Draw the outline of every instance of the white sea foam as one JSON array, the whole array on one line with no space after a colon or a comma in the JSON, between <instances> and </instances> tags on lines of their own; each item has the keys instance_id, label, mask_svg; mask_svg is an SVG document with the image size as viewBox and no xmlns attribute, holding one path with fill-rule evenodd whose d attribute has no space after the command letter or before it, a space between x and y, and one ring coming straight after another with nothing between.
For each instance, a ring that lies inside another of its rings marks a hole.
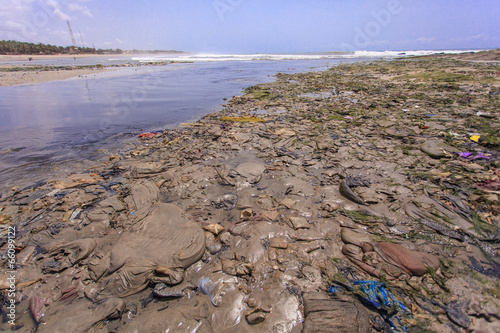
<instances>
[{"instance_id":1,"label":"white sea foam","mask_svg":"<svg viewBox=\"0 0 500 333\"><path fill-rule=\"evenodd\" d=\"M343 52L313 53L281 54L202 54L161 55L133 57L132 60L143 62L166 62L170 61L181 62L210 62L233 61L267 61L296 60L338 59L388 58L406 57L409 56L419 56L443 53L448 54L456 54L470 52L478 52L483 50L414 50L410 51L365 51Z\"/></svg>"},{"instance_id":2,"label":"white sea foam","mask_svg":"<svg viewBox=\"0 0 500 333\"><path fill-rule=\"evenodd\" d=\"M203 62L237 61L250 61L269 60L273 61L286 60L300 60L323 59L329 59L338 58L338 54L334 55L330 54L187 54L189 55L169 56L170 55L165 56L137 57L131 59L142 62L176 61Z\"/></svg>"}]
</instances>

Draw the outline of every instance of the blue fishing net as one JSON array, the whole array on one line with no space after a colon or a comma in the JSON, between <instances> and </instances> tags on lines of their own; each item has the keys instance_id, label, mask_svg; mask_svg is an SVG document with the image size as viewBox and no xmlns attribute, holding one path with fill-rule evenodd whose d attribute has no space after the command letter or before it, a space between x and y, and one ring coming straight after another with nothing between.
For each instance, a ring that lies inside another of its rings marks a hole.
<instances>
[{"instance_id":1,"label":"blue fishing net","mask_svg":"<svg viewBox=\"0 0 500 333\"><path fill-rule=\"evenodd\" d=\"M403 331L407 332L408 330L401 322L400 318L396 314L400 311L404 313L411 313L409 309L392 294L386 287L385 283L372 280L366 281L353 281L352 291L364 301L382 312L381 315L394 329L398 330L398 327L392 322L391 318L396 318ZM330 292L335 293L341 291L342 287L336 286L330 286Z\"/></svg>"}]
</instances>

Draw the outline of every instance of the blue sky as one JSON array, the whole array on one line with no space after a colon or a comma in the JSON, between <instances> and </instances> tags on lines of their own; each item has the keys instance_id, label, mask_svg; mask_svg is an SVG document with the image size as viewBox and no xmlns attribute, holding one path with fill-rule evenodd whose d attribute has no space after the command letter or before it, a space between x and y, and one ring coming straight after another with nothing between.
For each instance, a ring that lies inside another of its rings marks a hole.
<instances>
[{"instance_id":1,"label":"blue sky","mask_svg":"<svg viewBox=\"0 0 500 333\"><path fill-rule=\"evenodd\" d=\"M185 50L193 52L214 53L261 53L316 52L358 50L403 50L500 48L500 2L495 0L309 0L75 0L0 0L0 39L13 39L23 41L48 43L58 45L72 45L66 22L70 21L78 44L100 48Z\"/></svg>"}]
</instances>

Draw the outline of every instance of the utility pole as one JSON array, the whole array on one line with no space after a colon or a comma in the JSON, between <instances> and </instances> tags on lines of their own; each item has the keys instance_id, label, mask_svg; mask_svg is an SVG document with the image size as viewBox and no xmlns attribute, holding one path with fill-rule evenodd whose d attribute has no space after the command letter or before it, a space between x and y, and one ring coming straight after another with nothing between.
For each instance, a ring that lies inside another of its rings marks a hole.
<instances>
[{"instance_id":1,"label":"utility pole","mask_svg":"<svg viewBox=\"0 0 500 333\"><path fill-rule=\"evenodd\" d=\"M76 40L71 27L69 20L68 19L67 23L69 30L72 40L73 47L74 45L76 48L77 44L76 46Z\"/></svg>"}]
</instances>

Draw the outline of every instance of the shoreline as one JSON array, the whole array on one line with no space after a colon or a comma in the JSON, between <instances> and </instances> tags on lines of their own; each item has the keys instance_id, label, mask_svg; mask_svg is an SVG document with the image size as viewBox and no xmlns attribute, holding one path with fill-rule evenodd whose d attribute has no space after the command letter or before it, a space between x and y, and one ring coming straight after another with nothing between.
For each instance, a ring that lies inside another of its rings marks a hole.
<instances>
[{"instance_id":1,"label":"shoreline","mask_svg":"<svg viewBox=\"0 0 500 333\"><path fill-rule=\"evenodd\" d=\"M29 65L20 67L13 65L0 65L0 86L9 86L58 81L81 77L86 79L90 76L97 78L98 74L126 68L150 66L162 66L174 63L183 63L181 62L154 62L149 63L125 64L115 64L106 66L102 65L85 65L63 66L51 66Z\"/></svg>"},{"instance_id":2,"label":"shoreline","mask_svg":"<svg viewBox=\"0 0 500 333\"><path fill-rule=\"evenodd\" d=\"M5 86L10 86L30 84L65 80L73 78L86 78L90 76L96 77L98 74L110 71L110 68L81 69L59 70L54 70L34 71L30 70L20 71L10 71L6 72L1 69L10 69L10 67L2 67L0 64L0 87Z\"/></svg>"},{"instance_id":3,"label":"shoreline","mask_svg":"<svg viewBox=\"0 0 500 333\"><path fill-rule=\"evenodd\" d=\"M86 77L109 71L109 69L104 67L100 68L96 66L79 66L88 68L70 68L74 66L46 66L36 65L31 63L20 66L14 63L0 64L0 87L5 86L21 85L39 83L64 80L77 77ZM34 61L41 60L48 60L96 58L108 57L108 55L0 55L0 62L15 62L22 61L26 62L31 57ZM38 68L35 71L34 67Z\"/></svg>"},{"instance_id":4,"label":"shoreline","mask_svg":"<svg viewBox=\"0 0 500 333\"><path fill-rule=\"evenodd\" d=\"M76 54L72 55L68 54L42 55L0 55L0 62L5 61L27 61L31 57L33 61L42 60L74 59L73 58L79 59L92 58L124 58L134 56L140 56L159 55L156 53L137 53L109 54ZM166 52L160 54L187 54L187 52Z\"/></svg>"},{"instance_id":5,"label":"shoreline","mask_svg":"<svg viewBox=\"0 0 500 333\"><path fill-rule=\"evenodd\" d=\"M109 161L88 170L9 192L0 197L0 217L5 225L19 227L17 260L23 265L17 276L19 294L29 296L17 306L26 310L17 322L33 328L33 318L46 323L38 327L45 331L85 329L109 317L108 328L117 332L177 328L215 332L226 330L261 332L278 327L285 331L317 332L319 328L340 326L362 330L374 317L385 323L379 312L361 305L352 280L384 280L401 302L411 309L411 315L399 309L403 325L413 329L445 330L450 325L489 332L499 328L496 318L500 305L493 290L498 290L498 239L492 238L500 225L498 192L499 180L498 103L498 65L434 59L407 59L343 65L321 72L276 75L276 81L251 87L225 104L224 109L171 130L143 135L134 147L109 157ZM122 267L113 270L109 253L122 259ZM328 295L329 285L343 286L334 298ZM99 313L88 311L90 305L101 300ZM123 313L127 320L113 320L115 313Z\"/></svg>"},{"instance_id":6,"label":"shoreline","mask_svg":"<svg viewBox=\"0 0 500 333\"><path fill-rule=\"evenodd\" d=\"M74 58L78 59L87 58L97 58L113 56L124 56L119 54L115 55L88 54L77 54L73 55L65 54L60 54L56 55L0 55L0 61L26 61L30 58L35 61L38 60L49 60L66 59L70 59Z\"/></svg>"},{"instance_id":7,"label":"shoreline","mask_svg":"<svg viewBox=\"0 0 500 333\"><path fill-rule=\"evenodd\" d=\"M71 66L63 66L63 72L56 68L59 66L44 66L47 67L54 67L54 71L45 69L39 71L33 72L31 68L38 65L27 64L22 67L11 64L0 64L0 86L7 86L29 84L63 80L78 77L82 77L95 76L100 73L108 71L112 68L117 67L123 67L168 64L160 62L161 63L126 64L114 65L107 67L101 68L81 69L83 68L70 69ZM422 56L408 57L416 59L443 59L458 60L476 62L500 62L500 49L474 53L452 54L442 54ZM35 60L47 60L70 59L74 58L79 59L89 58L130 57L130 54L100 55L84 54L86 55L0 55L0 61L26 61L30 56ZM147 55L153 55L155 54L141 53L136 56ZM10 70L14 68L19 68L19 70L14 72ZM94 67L91 65L87 65L83 67Z\"/></svg>"}]
</instances>

